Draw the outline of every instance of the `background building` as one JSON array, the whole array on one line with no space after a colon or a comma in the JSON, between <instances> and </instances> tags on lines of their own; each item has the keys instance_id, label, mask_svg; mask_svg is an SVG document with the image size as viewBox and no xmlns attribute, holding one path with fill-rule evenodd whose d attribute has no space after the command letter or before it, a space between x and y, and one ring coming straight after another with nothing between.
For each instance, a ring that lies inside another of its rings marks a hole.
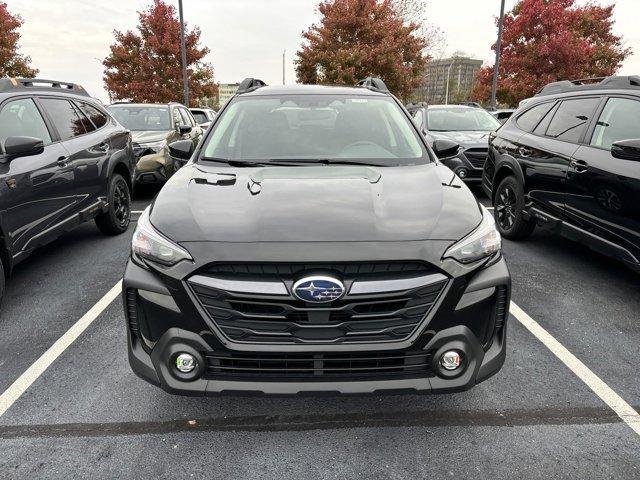
<instances>
[{"instance_id":1,"label":"background building","mask_svg":"<svg viewBox=\"0 0 640 480\"><path fill-rule=\"evenodd\" d=\"M462 56L454 56L449 58L433 60L428 63L425 72L425 80L423 86L415 90L412 101L420 101L432 104L442 104L447 103L447 82L449 86L448 103L454 104L469 101L469 96L471 92L476 73L481 67L484 61Z\"/></svg>"},{"instance_id":2,"label":"background building","mask_svg":"<svg viewBox=\"0 0 640 480\"><path fill-rule=\"evenodd\" d=\"M240 83L227 84L219 83L218 105L221 106L235 94L239 87Z\"/></svg>"}]
</instances>

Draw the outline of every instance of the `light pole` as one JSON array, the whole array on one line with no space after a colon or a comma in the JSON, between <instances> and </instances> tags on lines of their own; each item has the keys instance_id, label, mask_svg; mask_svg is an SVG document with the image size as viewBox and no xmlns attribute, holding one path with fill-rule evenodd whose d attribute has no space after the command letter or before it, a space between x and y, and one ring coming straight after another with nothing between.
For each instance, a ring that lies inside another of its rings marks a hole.
<instances>
[{"instance_id":1,"label":"light pole","mask_svg":"<svg viewBox=\"0 0 640 480\"><path fill-rule=\"evenodd\" d=\"M179 9L180 31L180 36L181 58L182 68L183 90L183 102L186 107L189 107L189 91L187 73L187 60L186 53L185 32L183 16L183 11L182 0L178 0Z\"/></svg>"},{"instance_id":2,"label":"light pole","mask_svg":"<svg viewBox=\"0 0 640 480\"><path fill-rule=\"evenodd\" d=\"M454 58L448 68L447 75L446 85L446 89L445 104L449 104L449 92L450 76L451 68L452 68L455 61L455 59Z\"/></svg>"},{"instance_id":3,"label":"light pole","mask_svg":"<svg viewBox=\"0 0 640 480\"><path fill-rule=\"evenodd\" d=\"M500 58L501 48L501 41L503 25L504 18L505 0L501 0L501 7L499 20L498 27L498 36L496 44L496 55L493 76L491 95L491 108L494 109L496 108L496 103L497 85L499 69Z\"/></svg>"}]
</instances>

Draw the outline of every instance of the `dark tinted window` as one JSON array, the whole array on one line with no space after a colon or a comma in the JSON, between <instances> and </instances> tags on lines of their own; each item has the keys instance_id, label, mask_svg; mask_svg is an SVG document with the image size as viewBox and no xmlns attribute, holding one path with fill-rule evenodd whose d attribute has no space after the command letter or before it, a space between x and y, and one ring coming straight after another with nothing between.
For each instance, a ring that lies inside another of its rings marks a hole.
<instances>
[{"instance_id":1,"label":"dark tinted window","mask_svg":"<svg viewBox=\"0 0 640 480\"><path fill-rule=\"evenodd\" d=\"M43 119L32 99L21 99L6 103L0 111L0 144L4 145L5 140L9 137L16 136L27 136L42 139L45 145L51 144L51 137Z\"/></svg>"},{"instance_id":2,"label":"dark tinted window","mask_svg":"<svg viewBox=\"0 0 640 480\"><path fill-rule=\"evenodd\" d=\"M61 99L44 98L39 101L41 101L59 133L62 140L67 140L76 136L81 135L86 133L85 123L88 119L82 119L74 107L69 101Z\"/></svg>"},{"instance_id":3,"label":"dark tinted window","mask_svg":"<svg viewBox=\"0 0 640 480\"><path fill-rule=\"evenodd\" d=\"M591 141L591 145L597 147L609 150L615 142L623 140L640 139L640 102L635 100L620 98L611 98L608 101L596 125Z\"/></svg>"},{"instance_id":4,"label":"dark tinted window","mask_svg":"<svg viewBox=\"0 0 640 480\"><path fill-rule=\"evenodd\" d=\"M549 102L547 103L540 104L528 110L522 114L518 117L516 122L519 128L528 132L531 132L545 116L550 110L554 104L554 102Z\"/></svg>"},{"instance_id":5,"label":"dark tinted window","mask_svg":"<svg viewBox=\"0 0 640 480\"><path fill-rule=\"evenodd\" d=\"M92 121L96 128L100 128L107 123L107 118L104 114L94 107L88 104L83 102L79 102L79 105L83 113Z\"/></svg>"},{"instance_id":6,"label":"dark tinted window","mask_svg":"<svg viewBox=\"0 0 640 480\"><path fill-rule=\"evenodd\" d=\"M208 122L209 120L206 114L202 111L193 111L191 112L195 119L198 124L202 124Z\"/></svg>"},{"instance_id":7,"label":"dark tinted window","mask_svg":"<svg viewBox=\"0 0 640 480\"><path fill-rule=\"evenodd\" d=\"M180 108L178 109L182 118L183 124L189 126L196 126L195 122L188 111L184 108Z\"/></svg>"},{"instance_id":8,"label":"dark tinted window","mask_svg":"<svg viewBox=\"0 0 640 480\"><path fill-rule=\"evenodd\" d=\"M566 100L561 103L556 112L547 129L546 136L569 142L577 143L583 134L594 111L600 100L599 98L582 98L578 99Z\"/></svg>"}]
</instances>

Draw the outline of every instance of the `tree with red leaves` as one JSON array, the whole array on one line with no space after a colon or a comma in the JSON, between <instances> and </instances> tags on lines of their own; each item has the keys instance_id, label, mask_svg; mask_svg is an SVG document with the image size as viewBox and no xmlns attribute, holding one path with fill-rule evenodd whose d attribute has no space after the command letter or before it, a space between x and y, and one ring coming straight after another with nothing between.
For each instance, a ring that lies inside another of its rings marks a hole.
<instances>
[{"instance_id":1,"label":"tree with red leaves","mask_svg":"<svg viewBox=\"0 0 640 480\"><path fill-rule=\"evenodd\" d=\"M426 60L423 52L428 42L416 34L419 27L416 23L403 21L391 0L323 0L317 7L322 17L320 23L312 25L303 35L304 42L298 52L295 62L298 82L313 84L338 84L353 85L370 75L382 78L390 90L401 98L408 98L412 90L422 84Z\"/></svg>"},{"instance_id":2,"label":"tree with red leaves","mask_svg":"<svg viewBox=\"0 0 640 480\"><path fill-rule=\"evenodd\" d=\"M614 74L631 51L623 46L621 38L612 33L614 5L602 6L590 3L580 6L573 0L520 0L511 11L505 15L502 42L502 50L499 71L497 95L499 103L515 106L521 100L532 96L543 86L553 81L608 76ZM493 71L493 66L487 66L478 71L472 96L474 100L483 102L489 100Z\"/></svg>"},{"instance_id":3,"label":"tree with red leaves","mask_svg":"<svg viewBox=\"0 0 640 480\"><path fill-rule=\"evenodd\" d=\"M174 7L161 0L155 0L146 10L138 12L139 20L138 33L130 31L125 33L114 31L115 43L110 46L111 53L103 62L105 69L103 79L111 100L130 100L136 102L148 102L163 103L182 100L182 78L180 44L180 24ZM217 95L217 86L214 81L213 68L209 63L204 63L203 58L210 52L207 47L199 48L201 31L197 26L190 30L185 27L185 36L190 98L193 107L199 98L210 98Z\"/></svg>"},{"instance_id":4,"label":"tree with red leaves","mask_svg":"<svg viewBox=\"0 0 640 480\"><path fill-rule=\"evenodd\" d=\"M18 30L23 24L22 18L17 15L13 15L8 11L6 3L0 1L0 32L3 32L0 36L0 77L20 77L33 78L39 71L29 66L31 60L29 56L25 56L18 53L18 43L21 36Z\"/></svg>"}]
</instances>

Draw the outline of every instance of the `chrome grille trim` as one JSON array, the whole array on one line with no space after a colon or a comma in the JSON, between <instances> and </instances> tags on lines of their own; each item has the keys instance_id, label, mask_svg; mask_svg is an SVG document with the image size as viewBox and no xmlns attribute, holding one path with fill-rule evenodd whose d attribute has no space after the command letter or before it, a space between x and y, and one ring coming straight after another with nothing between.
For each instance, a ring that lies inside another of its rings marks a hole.
<instances>
[{"instance_id":1,"label":"chrome grille trim","mask_svg":"<svg viewBox=\"0 0 640 480\"><path fill-rule=\"evenodd\" d=\"M349 291L349 295L354 295L380 293L386 293L409 290L420 287L426 287L439 282L447 280L447 276L437 273L429 275L411 278L376 281L354 281Z\"/></svg>"},{"instance_id":2,"label":"chrome grille trim","mask_svg":"<svg viewBox=\"0 0 640 480\"><path fill-rule=\"evenodd\" d=\"M263 295L268 295L287 296L288 292L286 287L283 282L271 281L248 281L232 280L200 275L195 275L189 279L189 282L206 287L210 287L215 289L238 293L245 293Z\"/></svg>"}]
</instances>

